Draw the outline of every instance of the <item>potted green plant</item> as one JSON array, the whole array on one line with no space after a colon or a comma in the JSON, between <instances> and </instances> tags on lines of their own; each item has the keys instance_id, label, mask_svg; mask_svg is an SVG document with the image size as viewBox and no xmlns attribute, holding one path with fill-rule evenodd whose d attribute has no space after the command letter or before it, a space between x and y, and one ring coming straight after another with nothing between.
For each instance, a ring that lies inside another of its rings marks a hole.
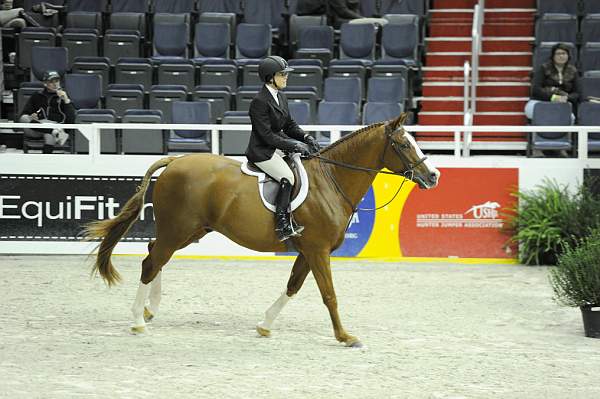
<instances>
[{"instance_id":1,"label":"potted green plant","mask_svg":"<svg viewBox=\"0 0 600 399\"><path fill-rule=\"evenodd\" d=\"M590 235L581 239L575 244L566 244L563 252L558 256L558 265L550 270L550 282L554 291L556 300L562 304L574 307L580 307L583 319L585 335L589 337L600 338L600 229L596 228L592 230Z\"/></svg>"}]
</instances>

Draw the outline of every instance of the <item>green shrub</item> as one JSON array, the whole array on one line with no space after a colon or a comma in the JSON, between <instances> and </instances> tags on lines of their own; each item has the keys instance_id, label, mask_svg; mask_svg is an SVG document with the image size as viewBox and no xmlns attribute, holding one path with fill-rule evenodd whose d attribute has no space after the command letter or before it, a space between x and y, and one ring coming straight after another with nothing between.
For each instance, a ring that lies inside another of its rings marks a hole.
<instances>
[{"instance_id":1,"label":"green shrub","mask_svg":"<svg viewBox=\"0 0 600 399\"><path fill-rule=\"evenodd\" d=\"M600 304L600 229L595 229L586 237L571 245L565 245L564 253L559 256L558 265L550 270L550 281L555 294L555 299L562 304L570 306L596 305Z\"/></svg>"},{"instance_id":2,"label":"green shrub","mask_svg":"<svg viewBox=\"0 0 600 399\"><path fill-rule=\"evenodd\" d=\"M589 234L592 229L600 225L600 201L587 186L583 185L573 194L568 192L566 186L560 186L556 181L544 180L535 190L512 193L517 198L516 205L504 213L507 218L507 227L511 235L510 241L519 245L519 257L521 262L525 264L545 264L554 265L565 244L570 245Z\"/></svg>"}]
</instances>

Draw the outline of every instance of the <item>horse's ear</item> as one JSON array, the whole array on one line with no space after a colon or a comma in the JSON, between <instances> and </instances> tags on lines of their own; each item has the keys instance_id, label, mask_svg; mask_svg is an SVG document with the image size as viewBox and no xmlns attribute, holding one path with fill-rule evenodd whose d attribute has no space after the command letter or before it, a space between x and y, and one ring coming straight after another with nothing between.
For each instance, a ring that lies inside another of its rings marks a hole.
<instances>
[{"instance_id":1,"label":"horse's ear","mask_svg":"<svg viewBox=\"0 0 600 399\"><path fill-rule=\"evenodd\" d=\"M400 116L391 122L391 124L392 130L396 130L401 126L403 125L406 120L408 116L408 113L404 112L400 114Z\"/></svg>"}]
</instances>

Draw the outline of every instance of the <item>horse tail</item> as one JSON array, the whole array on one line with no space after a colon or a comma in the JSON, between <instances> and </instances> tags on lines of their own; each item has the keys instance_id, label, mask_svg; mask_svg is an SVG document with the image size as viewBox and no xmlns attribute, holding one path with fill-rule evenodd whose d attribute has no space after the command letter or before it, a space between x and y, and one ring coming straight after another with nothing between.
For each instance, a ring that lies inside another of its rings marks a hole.
<instances>
[{"instance_id":1,"label":"horse tail","mask_svg":"<svg viewBox=\"0 0 600 399\"><path fill-rule=\"evenodd\" d=\"M95 249L98 249L96 260L91 272L93 276L99 273L106 283L110 286L121 281L121 277L117 270L112 266L111 257L114 248L118 242L128 231L133 224L137 219L143 206L145 194L148 188L153 173L159 169L165 167L173 161L176 157L168 157L159 160L150 166L136 192L127 202L115 218L91 222L87 224L84 229L84 240L102 239L100 243Z\"/></svg>"}]
</instances>

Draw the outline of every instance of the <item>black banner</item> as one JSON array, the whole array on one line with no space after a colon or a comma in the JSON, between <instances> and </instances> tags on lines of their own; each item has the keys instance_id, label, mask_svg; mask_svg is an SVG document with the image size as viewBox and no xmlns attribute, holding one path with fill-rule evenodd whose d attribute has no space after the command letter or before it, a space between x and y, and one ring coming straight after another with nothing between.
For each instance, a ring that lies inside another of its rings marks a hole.
<instances>
[{"instance_id":1,"label":"black banner","mask_svg":"<svg viewBox=\"0 0 600 399\"><path fill-rule=\"evenodd\" d=\"M112 218L117 215L123 205L136 191L137 186L141 183L141 177L114 177L94 176L12 175L0 175L0 241L14 240L75 241L81 240L83 225L91 221ZM123 240L130 241L147 241L154 237L154 227L152 207L152 192L153 184L152 182L146 194L144 208L138 220Z\"/></svg>"}]
</instances>

